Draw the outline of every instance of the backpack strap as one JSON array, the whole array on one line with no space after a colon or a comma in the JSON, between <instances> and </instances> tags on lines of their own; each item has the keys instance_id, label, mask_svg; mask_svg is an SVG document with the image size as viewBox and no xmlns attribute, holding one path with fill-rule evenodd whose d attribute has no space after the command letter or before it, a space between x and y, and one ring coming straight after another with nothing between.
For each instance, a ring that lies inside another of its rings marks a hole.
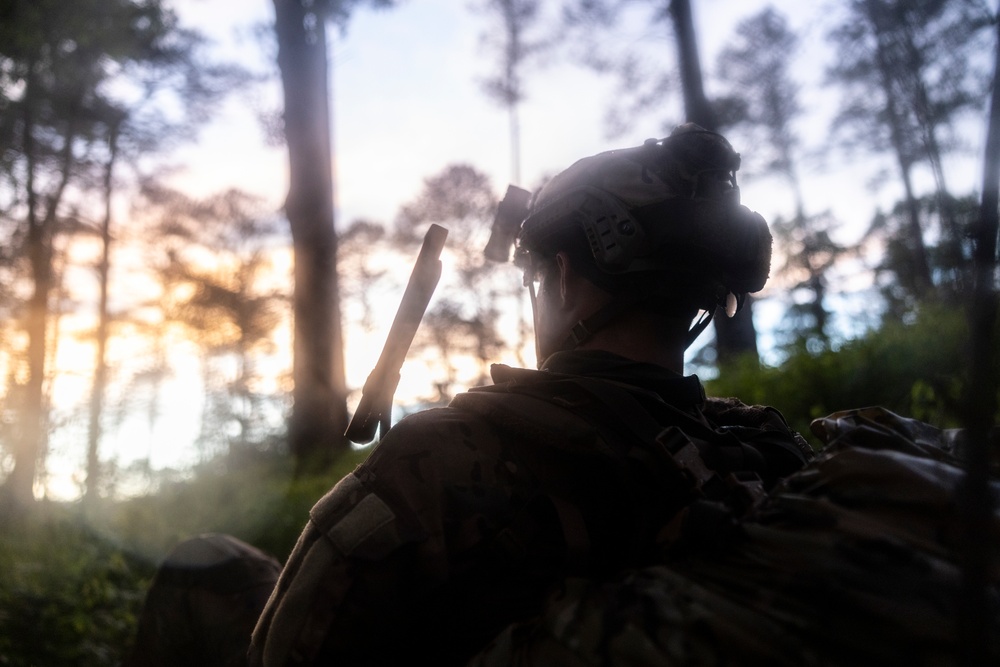
<instances>
[{"instance_id":1,"label":"backpack strap","mask_svg":"<svg viewBox=\"0 0 1000 667\"><path fill-rule=\"evenodd\" d=\"M691 377L687 385L678 383L680 404L692 406L689 410L678 408L653 392L614 381L578 376L562 376L522 370L510 382L479 388L456 398L452 405L476 410L475 403L489 396L506 396L507 400L495 400L496 409L502 412L512 394L532 398L547 405L533 410L519 404L518 411L522 414L552 415L556 406L573 415L576 423L589 425L609 447L636 464L631 472L660 477L659 491L678 488L675 502L688 498L688 494L725 502L741 513L761 501L765 492L781 478L798 470L811 458L811 448L791 431L778 410L745 405L734 399L711 400L704 403L708 413L726 424L717 427L701 409L702 391L697 378Z\"/></svg>"}]
</instances>

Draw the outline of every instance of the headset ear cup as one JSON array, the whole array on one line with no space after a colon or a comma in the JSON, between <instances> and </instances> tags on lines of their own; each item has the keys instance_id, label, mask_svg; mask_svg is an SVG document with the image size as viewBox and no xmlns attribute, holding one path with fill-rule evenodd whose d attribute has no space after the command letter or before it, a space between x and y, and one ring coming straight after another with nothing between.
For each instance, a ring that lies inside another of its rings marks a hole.
<instances>
[{"instance_id":1,"label":"headset ear cup","mask_svg":"<svg viewBox=\"0 0 1000 667\"><path fill-rule=\"evenodd\" d=\"M768 281L772 251L772 237L765 220L761 215L741 205L733 212L729 228L730 242L724 253L718 257L721 280L732 293L739 294L759 292Z\"/></svg>"},{"instance_id":2,"label":"headset ear cup","mask_svg":"<svg viewBox=\"0 0 1000 667\"><path fill-rule=\"evenodd\" d=\"M740 290L750 293L761 291L769 278L772 255L773 238L765 220L760 214L741 205L741 213L746 219L746 223L754 232L754 248L748 248L748 254L752 259L753 263L748 272L746 290Z\"/></svg>"},{"instance_id":3,"label":"headset ear cup","mask_svg":"<svg viewBox=\"0 0 1000 667\"><path fill-rule=\"evenodd\" d=\"M766 222L761 215L741 205L733 206L717 201L693 200L671 200L649 208L638 217L645 221L651 241L650 246L662 248L658 257L660 262L684 267L694 275L704 276L733 294L760 292L768 280L772 253L772 237Z\"/></svg>"}]
</instances>

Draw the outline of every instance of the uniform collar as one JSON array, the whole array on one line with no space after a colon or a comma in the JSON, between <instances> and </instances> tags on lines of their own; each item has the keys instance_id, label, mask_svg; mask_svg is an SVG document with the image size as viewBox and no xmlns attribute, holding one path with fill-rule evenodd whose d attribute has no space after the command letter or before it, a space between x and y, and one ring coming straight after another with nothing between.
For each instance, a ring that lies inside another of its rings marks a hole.
<instances>
[{"instance_id":1,"label":"uniform collar","mask_svg":"<svg viewBox=\"0 0 1000 667\"><path fill-rule=\"evenodd\" d=\"M631 386L657 394L665 401L674 405L700 405L705 399L704 390L697 375L684 376L658 365L635 361L609 352L593 350L579 351L574 350L555 353L546 359L540 371L514 368L495 363L490 370L495 383L508 382L541 382L575 376L579 376L610 381Z\"/></svg>"}]
</instances>

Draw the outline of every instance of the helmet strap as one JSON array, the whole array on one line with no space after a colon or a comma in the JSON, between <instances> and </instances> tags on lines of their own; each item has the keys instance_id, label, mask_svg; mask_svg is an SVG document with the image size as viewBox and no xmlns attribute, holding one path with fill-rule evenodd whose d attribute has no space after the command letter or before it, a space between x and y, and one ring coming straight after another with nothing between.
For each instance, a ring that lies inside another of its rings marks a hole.
<instances>
[{"instance_id":1,"label":"helmet strap","mask_svg":"<svg viewBox=\"0 0 1000 667\"><path fill-rule=\"evenodd\" d=\"M616 294L614 299L589 317L579 321L572 328L559 350L563 351L572 350L589 340L595 333L624 312L639 303L643 298L632 292L621 294Z\"/></svg>"},{"instance_id":2,"label":"helmet strap","mask_svg":"<svg viewBox=\"0 0 1000 667\"><path fill-rule=\"evenodd\" d=\"M702 313L689 330L685 343L685 349L687 349L707 327L712 322L715 312L723 306L722 302L714 307L702 311ZM727 317L732 318L745 305L747 296L745 293L737 294L730 292L727 294L724 302L724 311Z\"/></svg>"},{"instance_id":3,"label":"helmet strap","mask_svg":"<svg viewBox=\"0 0 1000 667\"><path fill-rule=\"evenodd\" d=\"M560 352L574 349L588 340L600 329L624 312L642 301L642 297L634 294L628 295L618 295L616 299L597 311L589 317L579 321L574 326L560 348ZM703 310L688 332L684 343L684 350L688 348L709 325L713 320L716 308ZM537 312L534 308L534 295L532 290L533 313ZM742 299L738 299L739 306L743 306Z\"/></svg>"},{"instance_id":4,"label":"helmet strap","mask_svg":"<svg viewBox=\"0 0 1000 667\"><path fill-rule=\"evenodd\" d=\"M526 280L524 281L529 291L531 309L532 313L533 329L535 333L534 339L536 359L536 365L540 368L543 361L541 357L540 346L538 336L538 323L539 319L538 315L537 298L533 280Z\"/></svg>"},{"instance_id":5,"label":"helmet strap","mask_svg":"<svg viewBox=\"0 0 1000 667\"><path fill-rule=\"evenodd\" d=\"M689 330L685 342L685 350L693 344L693 343L708 326L712 321L716 308L701 311L702 313Z\"/></svg>"}]
</instances>

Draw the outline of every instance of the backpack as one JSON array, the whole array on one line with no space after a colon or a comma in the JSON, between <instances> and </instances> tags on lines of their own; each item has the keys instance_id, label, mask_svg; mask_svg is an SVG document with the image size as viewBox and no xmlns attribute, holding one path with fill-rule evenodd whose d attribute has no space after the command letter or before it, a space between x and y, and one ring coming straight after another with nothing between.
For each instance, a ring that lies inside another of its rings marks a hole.
<instances>
[{"instance_id":1,"label":"backpack","mask_svg":"<svg viewBox=\"0 0 1000 667\"><path fill-rule=\"evenodd\" d=\"M957 455L961 438L957 431L942 431L877 407L834 414L813 423L811 430L827 444L823 452L802 469L789 475L748 508L701 494L662 530L660 562L649 567L630 569L608 579L570 578L551 598L542 615L508 626L469 666L730 664L753 665L959 664L976 658L1000 664L999 646L969 646L963 643L963 554L959 489L965 474ZM994 552L984 585L987 636L1000 637L1000 565ZM1000 533L1000 514L994 505L985 542L996 544ZM995 465L990 484L994 498L1000 497Z\"/></svg>"},{"instance_id":2,"label":"backpack","mask_svg":"<svg viewBox=\"0 0 1000 667\"><path fill-rule=\"evenodd\" d=\"M205 534L184 540L172 549L158 569L146 597L140 617L138 635L125 667L149 667L187 665L206 667L238 667L246 664L247 647L256 621L276 583L281 567L277 560L243 541L225 534Z\"/></svg>"}]
</instances>

